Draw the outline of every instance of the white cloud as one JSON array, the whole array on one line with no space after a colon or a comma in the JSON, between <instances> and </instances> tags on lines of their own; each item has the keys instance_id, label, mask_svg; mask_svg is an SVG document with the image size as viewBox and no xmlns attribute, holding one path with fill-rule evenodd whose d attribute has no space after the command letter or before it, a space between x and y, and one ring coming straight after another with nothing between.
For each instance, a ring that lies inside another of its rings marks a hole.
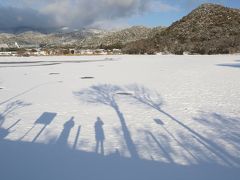
<instances>
[{"instance_id":1,"label":"white cloud","mask_svg":"<svg viewBox=\"0 0 240 180\"><path fill-rule=\"evenodd\" d=\"M31 16L27 19L25 15L20 22L30 21L25 24L31 26L31 22L35 27L38 21L42 18L41 24L39 23L38 24L44 27L52 26L59 27L64 26L68 26L72 29L82 27L89 26L103 22L108 22L112 24L115 24L110 22L116 21L136 15L142 14L147 12L156 11L176 11L177 8L164 3L160 0L50 0L9 0L8 3L9 6L13 6L12 10L17 7L16 11L21 12L26 15L31 11ZM4 15L2 12L0 19L1 18L3 22L5 18L10 15L10 11L9 14ZM46 23L42 22L43 21L47 21ZM2 7L3 9L7 7Z\"/></svg>"},{"instance_id":2,"label":"white cloud","mask_svg":"<svg viewBox=\"0 0 240 180\"><path fill-rule=\"evenodd\" d=\"M171 4L162 3L164 2L160 1L155 0L155 1L150 2L152 3L147 4L147 7L149 11L160 12L165 12L178 11L180 10L179 7L170 5Z\"/></svg>"}]
</instances>

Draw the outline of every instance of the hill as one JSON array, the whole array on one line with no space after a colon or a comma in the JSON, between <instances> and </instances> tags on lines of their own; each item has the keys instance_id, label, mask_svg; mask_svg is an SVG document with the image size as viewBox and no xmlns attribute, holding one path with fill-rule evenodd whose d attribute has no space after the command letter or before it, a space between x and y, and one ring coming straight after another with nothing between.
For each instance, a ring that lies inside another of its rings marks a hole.
<instances>
[{"instance_id":1,"label":"hill","mask_svg":"<svg viewBox=\"0 0 240 180\"><path fill-rule=\"evenodd\" d=\"M134 26L132 27L115 31L110 31L99 29L81 29L77 31L71 32L61 32L46 34L38 32L31 31L23 32L19 34L14 34L0 33L0 44L6 44L10 47L15 47L15 41L22 47L37 47L42 45L47 46L69 46L81 48L104 48L108 49L117 48L121 48L128 43L152 37L158 32L165 28L161 27L149 28L142 26Z\"/></svg>"},{"instance_id":2,"label":"hill","mask_svg":"<svg viewBox=\"0 0 240 180\"><path fill-rule=\"evenodd\" d=\"M232 53L240 52L240 10L224 7L220 5L212 4L204 4L202 5L180 20L174 23L163 31L154 35L154 37L128 44L124 49L125 52L130 53L144 53L163 52L167 52L177 54L181 54L184 52L205 54Z\"/></svg>"},{"instance_id":3,"label":"hill","mask_svg":"<svg viewBox=\"0 0 240 180\"><path fill-rule=\"evenodd\" d=\"M110 32L106 33L101 36L90 36L90 37L85 39L85 41L80 45L90 47L96 47L109 48L113 47L118 48L122 48L122 46L130 42L137 41L137 40L146 39L149 37L149 33L151 32L151 28L149 28L142 26L134 26L129 28L128 28L117 31Z\"/></svg>"}]
</instances>

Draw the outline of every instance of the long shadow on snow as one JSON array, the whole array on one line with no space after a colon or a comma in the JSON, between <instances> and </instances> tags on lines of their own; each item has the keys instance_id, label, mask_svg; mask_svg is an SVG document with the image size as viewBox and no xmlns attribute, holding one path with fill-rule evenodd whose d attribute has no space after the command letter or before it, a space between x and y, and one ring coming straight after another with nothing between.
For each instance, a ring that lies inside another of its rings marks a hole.
<instances>
[{"instance_id":1,"label":"long shadow on snow","mask_svg":"<svg viewBox=\"0 0 240 180\"><path fill-rule=\"evenodd\" d=\"M217 66L227 67L240 68L240 63L228 63L224 64L217 64ZM240 60L236 60L234 61L239 62Z\"/></svg>"},{"instance_id":2,"label":"long shadow on snow","mask_svg":"<svg viewBox=\"0 0 240 180\"><path fill-rule=\"evenodd\" d=\"M1 140L0 143L1 151L0 155L1 179L15 180L19 179L30 180L53 180L51 179L64 180L84 179L91 180L101 179L108 180L144 180L149 179L154 180L165 179L172 180L176 179L181 180L191 179L198 180L210 180L214 179L231 180L236 180L240 174L238 169L223 167L215 165L204 164L193 166L184 166L173 164L167 164L144 160L123 158L123 157L113 155L103 156L93 153L75 150L61 146L55 145L47 145L28 142L13 141Z\"/></svg>"},{"instance_id":3,"label":"long shadow on snow","mask_svg":"<svg viewBox=\"0 0 240 180\"><path fill-rule=\"evenodd\" d=\"M214 133L211 133L205 132L205 136L206 135L212 138L210 139L220 140L226 142L231 145L232 149L240 150L240 131L239 133L240 126L240 118L238 117L231 117L217 113L207 113L203 112L200 117L196 117L192 119L196 121L199 123L204 126L215 130ZM240 157L237 159L235 158L234 162L239 165L240 165ZM226 148L226 152L225 154L229 154L226 156L231 158L229 159L233 159L233 158L230 152L228 153Z\"/></svg>"},{"instance_id":4,"label":"long shadow on snow","mask_svg":"<svg viewBox=\"0 0 240 180\"><path fill-rule=\"evenodd\" d=\"M96 145L95 152L104 155L104 145L105 135L103 127L104 123L99 116L98 118L97 116L97 120L94 125L95 131L95 135Z\"/></svg>"},{"instance_id":5,"label":"long shadow on snow","mask_svg":"<svg viewBox=\"0 0 240 180\"><path fill-rule=\"evenodd\" d=\"M57 145L60 146L64 147L68 147L68 138L70 134L72 128L75 126L74 117L71 117L68 121L64 123L62 132L61 133L57 141ZM76 138L78 138L79 134L77 134Z\"/></svg>"},{"instance_id":6,"label":"long shadow on snow","mask_svg":"<svg viewBox=\"0 0 240 180\"><path fill-rule=\"evenodd\" d=\"M204 136L199 133L195 130L185 124L180 120L175 117L162 109L163 104L163 100L159 94L148 89L143 86L135 85L131 85L124 88L118 86L110 85L100 85L96 86L93 86L88 89L82 90L84 91L73 93L78 96L83 100L90 103L98 103L103 104L109 106L113 108L117 114L121 123L124 136L127 146L132 158L139 158L139 156L136 148L126 124L126 121L123 115L120 111L115 96L120 92L132 92L130 97L143 104L158 111L164 115L172 120L188 132L192 136L187 136L192 138L207 149L207 150L211 152L229 166L240 165L239 161L234 156L221 146L213 139L209 136L205 134ZM196 150L191 146L185 147L184 144L186 144L183 139L179 140L172 136L172 133L165 129L164 129L170 137L172 137L178 144L184 148L187 153L191 156L199 163L201 161L195 155L192 151ZM239 146L239 141L235 143ZM169 161L171 161L168 156Z\"/></svg>"},{"instance_id":7,"label":"long shadow on snow","mask_svg":"<svg viewBox=\"0 0 240 180\"><path fill-rule=\"evenodd\" d=\"M49 66L58 65L62 63L46 63L44 64L39 64L25 65L9 65L7 66L3 65L5 66L0 66L0 68L6 68L19 67L19 68L22 67L34 67L45 66Z\"/></svg>"},{"instance_id":8,"label":"long shadow on snow","mask_svg":"<svg viewBox=\"0 0 240 180\"><path fill-rule=\"evenodd\" d=\"M207 137L207 138L188 126L183 123L183 122L167 112L162 109L163 101L161 95L156 92L154 92L148 89L143 86L140 86L135 84L133 85L127 86L127 90L128 90L132 91L134 95L131 97L133 98L139 102L144 104L158 111L175 122L186 130L191 133L193 138L194 138L207 149L213 153L218 157L221 159L230 166L239 165L240 165L240 162L223 148L218 145L211 137ZM239 140L237 143L239 146ZM189 152L192 154L190 151Z\"/></svg>"},{"instance_id":9,"label":"long shadow on snow","mask_svg":"<svg viewBox=\"0 0 240 180\"><path fill-rule=\"evenodd\" d=\"M218 64L218 66L227 67L240 68L240 64L238 63L234 63L236 64L233 63L231 64Z\"/></svg>"},{"instance_id":10,"label":"long shadow on snow","mask_svg":"<svg viewBox=\"0 0 240 180\"><path fill-rule=\"evenodd\" d=\"M47 83L43 83L35 86L31 88L20 93L15 95L15 96L9 98L2 102L0 102L0 106L6 103L7 103L12 100L16 98L26 94L40 87L48 84L54 83L56 82L45 82Z\"/></svg>"},{"instance_id":11,"label":"long shadow on snow","mask_svg":"<svg viewBox=\"0 0 240 180\"><path fill-rule=\"evenodd\" d=\"M30 103L26 103L20 100L15 100L17 101L14 101L5 105L4 109L1 113L0 111L0 127L2 126L5 121L5 120L7 117L9 115L16 110L27 106L31 105Z\"/></svg>"},{"instance_id":12,"label":"long shadow on snow","mask_svg":"<svg viewBox=\"0 0 240 180\"><path fill-rule=\"evenodd\" d=\"M200 180L204 179L207 180L217 179L221 180L235 180L240 174L239 169L205 163L197 165L183 166L172 163L161 163L152 161L133 158L125 158L116 153L105 156L94 153L75 150L80 134L80 125L78 128L73 147L68 146L68 139L71 131L75 124L73 116L72 118L64 123L62 131L59 136L55 144L41 144L34 142L11 141L2 139L9 133L8 130L16 125L19 121L14 122L8 129L0 129L0 135L3 130L5 134L0 140L0 155L1 179L15 180L18 179L32 180L30 179L41 180L43 179L48 180L56 179L61 180L85 179L92 180L100 179L113 180L134 180L132 179L144 180L149 179L154 180L165 179L172 180L176 179L181 180L191 179ZM43 113L36 122L41 123L45 125L50 123L54 117L54 113ZM157 138L149 131L150 136L157 142ZM159 146L162 145L158 142ZM170 160L172 158L168 156Z\"/></svg>"},{"instance_id":13,"label":"long shadow on snow","mask_svg":"<svg viewBox=\"0 0 240 180\"><path fill-rule=\"evenodd\" d=\"M103 84L105 85L92 86L88 89L79 92L75 92L74 94L82 99L87 102L92 103L97 103L105 105L111 107L116 113L120 121L121 126L126 144L132 158L134 158L138 159L139 157L137 150L133 141L131 137L131 134L127 126L126 121L122 112L121 112L119 107L115 98L115 95L120 91L122 91L122 88L118 86Z\"/></svg>"},{"instance_id":14,"label":"long shadow on snow","mask_svg":"<svg viewBox=\"0 0 240 180\"><path fill-rule=\"evenodd\" d=\"M11 131L10 130L15 126L22 120L20 119L15 122L9 127L7 129L3 128L0 127L0 140L4 139L7 135L11 133Z\"/></svg>"},{"instance_id":15,"label":"long shadow on snow","mask_svg":"<svg viewBox=\"0 0 240 180\"><path fill-rule=\"evenodd\" d=\"M43 125L43 126L38 133L34 138L32 141L33 142L35 142L42 133L46 128L53 120L57 114L58 113L49 112L45 112L41 114L39 118L35 121L32 127L20 138L19 139L19 140L23 140L36 126L37 125Z\"/></svg>"}]
</instances>

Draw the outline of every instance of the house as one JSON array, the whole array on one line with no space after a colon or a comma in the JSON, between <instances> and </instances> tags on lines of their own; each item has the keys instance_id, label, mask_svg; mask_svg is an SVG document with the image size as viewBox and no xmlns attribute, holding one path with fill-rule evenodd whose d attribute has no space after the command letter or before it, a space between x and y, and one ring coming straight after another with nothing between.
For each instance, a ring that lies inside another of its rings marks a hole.
<instances>
[{"instance_id":1,"label":"house","mask_svg":"<svg viewBox=\"0 0 240 180\"><path fill-rule=\"evenodd\" d=\"M114 49L113 48L112 53L117 55L121 55L122 53L121 49Z\"/></svg>"},{"instance_id":2,"label":"house","mask_svg":"<svg viewBox=\"0 0 240 180\"><path fill-rule=\"evenodd\" d=\"M80 49L82 50L77 50L75 53L82 55L93 55L94 54L93 50L87 49Z\"/></svg>"},{"instance_id":3,"label":"house","mask_svg":"<svg viewBox=\"0 0 240 180\"><path fill-rule=\"evenodd\" d=\"M108 54L106 50L102 49L96 49L94 52L94 54L99 55L107 55Z\"/></svg>"},{"instance_id":4,"label":"house","mask_svg":"<svg viewBox=\"0 0 240 180\"><path fill-rule=\"evenodd\" d=\"M0 52L0 56L10 56L11 54L11 52Z\"/></svg>"},{"instance_id":5,"label":"house","mask_svg":"<svg viewBox=\"0 0 240 180\"><path fill-rule=\"evenodd\" d=\"M10 47L6 44L0 44L0 49L5 49Z\"/></svg>"}]
</instances>

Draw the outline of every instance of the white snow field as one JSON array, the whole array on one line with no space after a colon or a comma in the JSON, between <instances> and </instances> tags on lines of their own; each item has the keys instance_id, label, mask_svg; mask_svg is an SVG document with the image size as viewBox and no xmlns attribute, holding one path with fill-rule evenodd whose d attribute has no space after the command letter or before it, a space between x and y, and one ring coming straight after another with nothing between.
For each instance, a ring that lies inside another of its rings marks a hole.
<instances>
[{"instance_id":1,"label":"white snow field","mask_svg":"<svg viewBox=\"0 0 240 180\"><path fill-rule=\"evenodd\" d=\"M127 56L38 57L21 58L13 57L0 58L0 180L149 180L240 180L240 55L190 56L176 56L172 55L160 56Z\"/></svg>"}]
</instances>

